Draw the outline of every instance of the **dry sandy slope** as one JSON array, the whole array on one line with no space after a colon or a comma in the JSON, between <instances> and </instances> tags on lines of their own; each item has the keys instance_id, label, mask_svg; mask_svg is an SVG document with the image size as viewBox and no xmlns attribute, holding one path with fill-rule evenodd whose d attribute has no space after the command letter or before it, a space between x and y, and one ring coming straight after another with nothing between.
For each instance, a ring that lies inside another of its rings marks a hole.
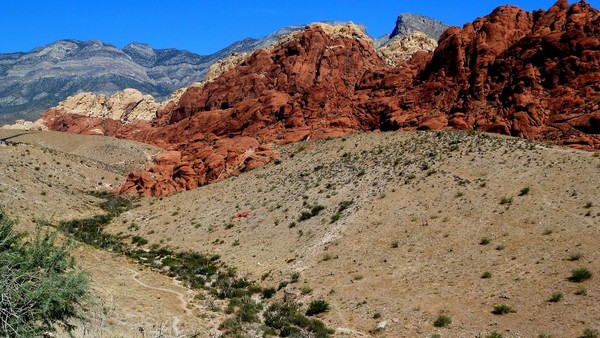
<instances>
[{"instance_id":1,"label":"dry sandy slope","mask_svg":"<svg viewBox=\"0 0 600 338\"><path fill-rule=\"evenodd\" d=\"M542 333L560 337L576 337L587 327L600 329L600 251L597 244L600 232L600 159L591 153L531 143L522 140L462 132L364 133L337 139L290 145L280 149L285 155L283 161L215 184L165 198L144 200L140 207L124 214L110 226L110 231L137 234L161 245L221 254L224 261L267 285L276 286L294 272L301 272L300 282L287 286L292 292L306 286L313 289L311 294L297 296L303 301L323 297L331 303L333 309L321 317L340 332L393 337L428 337L435 333L448 337L468 337L498 331L506 337L532 337ZM584 266L596 274L591 280L580 284L569 282L570 270ZM310 220L298 221L305 203L322 205L327 208ZM341 201L355 201L336 222L329 221ZM453 321L449 328L435 328L432 323L440 313L447 314ZM509 304L517 312L499 316L490 313L495 304ZM554 292L562 292L564 297L558 304L546 301ZM249 210L249 218L232 219L233 214ZM568 261L569 254L582 253L580 261ZM586 288L587 296L575 295L575 290ZM385 321L385 329L377 333L374 328ZM486 270L493 275L488 280L480 277ZM518 196L524 187L530 187L529 194ZM502 197L513 198L511 203L501 204ZM133 222L141 228L137 231L128 230ZM482 237L491 241L486 245L480 245Z\"/></svg>"},{"instance_id":2,"label":"dry sandy slope","mask_svg":"<svg viewBox=\"0 0 600 338\"><path fill-rule=\"evenodd\" d=\"M147 199L112 223L109 230L147 237L151 243L221 254L224 261L267 286L276 286L294 272L301 272L300 281L286 288L303 302L322 297L330 302L333 308L322 317L343 336L430 337L434 332L446 337L471 337L497 330L507 337L531 337L544 333L559 337L577 337L586 327L600 329L600 253L597 242L600 230L600 159L591 153L530 143L521 140L461 132L403 133L367 133L282 147L283 161L206 187L160 199ZM98 214L97 199L84 192L118 186L128 170L142 166L159 149L123 140L56 133L35 133L12 138L25 144L0 146L0 199L4 208L21 220L22 229L33 231L33 220L43 218L55 221ZM95 337L136 337L143 326L147 336L162 329L168 336L197 330L204 336L218 325L222 314L207 310L207 303L193 300L194 293L181 287L165 276L143 269L113 254L81 246L76 250L81 266L91 273L96 304L85 327L76 336ZM587 267L595 277L579 285L566 280L572 268ZM327 207L317 216L305 221L297 220L308 203ZM439 329L431 324L440 313L446 313L453 321L449 328ZM494 305L503 303L511 305L517 312L501 316L491 314ZM330 221L341 201L354 201L336 223ZM546 301L552 293L560 291L565 296L558 304ZM248 218L231 219L239 211L250 211ZM314 289L309 295L300 295L298 290L304 286ZM573 253L584 254L578 262L566 260ZM0 139L13 135L16 131L0 131ZM378 324L385 321L385 331L373 331ZM573 294L581 287L586 288L587 296ZM512 197L512 203L500 204L501 197ZM531 187L527 195L517 196L522 188ZM491 279L480 278L484 271L492 272ZM140 226L138 232L129 229L133 222ZM479 245L484 237L489 239L489 245Z\"/></svg>"},{"instance_id":3,"label":"dry sandy slope","mask_svg":"<svg viewBox=\"0 0 600 338\"><path fill-rule=\"evenodd\" d=\"M103 212L97 206L100 200L85 192L111 189L120 185L128 171L144 166L148 155L156 154L160 149L143 144L103 137L75 135L51 132L25 133L0 129L0 140L6 139L17 144L0 144L0 205L11 215L20 220L18 229L34 233L36 219L44 219L56 223L60 220L88 217ZM174 283L172 279L129 262L123 257L82 245L76 249L75 253L79 266L90 273L92 281L92 295L96 305L92 307L89 316L90 320L75 333L75 337L140 337L139 327L143 328L147 336L163 332L168 337L197 331L204 337L213 325L210 312L193 300L195 293ZM199 315L208 316L202 319Z\"/></svg>"}]
</instances>

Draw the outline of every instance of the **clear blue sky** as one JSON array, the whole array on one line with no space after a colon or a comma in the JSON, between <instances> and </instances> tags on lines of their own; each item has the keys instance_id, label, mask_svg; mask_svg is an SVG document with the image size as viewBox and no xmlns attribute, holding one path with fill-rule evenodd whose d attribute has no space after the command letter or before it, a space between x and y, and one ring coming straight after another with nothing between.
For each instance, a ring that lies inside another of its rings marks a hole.
<instances>
[{"instance_id":1,"label":"clear blue sky","mask_svg":"<svg viewBox=\"0 0 600 338\"><path fill-rule=\"evenodd\" d=\"M376 37L390 33L398 13L417 13L429 16L453 25L461 25L487 14L499 5L510 4L517 5L527 10L546 9L554 4L556 0L434 0L430 1L410 0L399 1L389 0L305 0L301 1L287 0L264 0L250 1L228 0L64 0L0 0L0 52L28 51L35 47L44 45L60 39L75 39L82 40L97 39L121 47L130 42L141 42L150 44L153 48L173 48L184 49L203 54L209 54L245 37L262 37L284 26L324 20L349 21L366 24L371 35ZM600 0L590 0L589 3L598 8Z\"/></svg>"}]
</instances>

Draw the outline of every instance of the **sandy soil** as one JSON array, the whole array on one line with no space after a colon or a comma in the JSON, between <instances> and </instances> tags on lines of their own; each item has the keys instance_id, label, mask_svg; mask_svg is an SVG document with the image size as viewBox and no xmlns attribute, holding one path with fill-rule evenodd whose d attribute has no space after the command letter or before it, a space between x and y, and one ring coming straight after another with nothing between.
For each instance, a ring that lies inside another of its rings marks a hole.
<instances>
[{"instance_id":1,"label":"sandy soil","mask_svg":"<svg viewBox=\"0 0 600 338\"><path fill-rule=\"evenodd\" d=\"M600 329L600 265L598 243L600 228L600 157L591 153L508 138L463 132L407 132L403 133L368 133L279 147L283 161L198 189L164 198L140 199L137 207L115 219L108 229L112 232L143 236L152 244L219 254L224 262L263 285L276 287L294 272L300 272L299 282L289 284L285 290L305 303L317 298L326 299L333 308L321 316L342 337L431 337L434 333L446 337L484 337L495 330L505 337L536 337L542 333L557 337L578 337L585 328ZM32 230L35 218L58 220L96 214L98 200L85 191L116 188L130 168L141 167L158 149L128 141L53 133L35 133L12 138L20 144L0 146L0 196L3 207L21 220L23 229ZM82 246L75 251L82 267L90 271L97 303L86 329L79 336L133 337L163 331L168 337L197 332L202 336L210 336L224 315L210 310L211 304L194 299L195 292L184 288L166 276L142 268L114 254ZM587 267L595 276L582 284L568 281L572 268ZM318 215L302 221L299 216L316 204L325 207ZM493 306L506 303L517 312L494 316ZM446 329L432 325L441 313L453 321ZM547 300L558 291L564 295L558 303ZM232 218L241 211L250 212L248 217ZM353 202L343 210L339 209L345 200ZM491 278L481 278L488 271Z\"/></svg>"}]
</instances>

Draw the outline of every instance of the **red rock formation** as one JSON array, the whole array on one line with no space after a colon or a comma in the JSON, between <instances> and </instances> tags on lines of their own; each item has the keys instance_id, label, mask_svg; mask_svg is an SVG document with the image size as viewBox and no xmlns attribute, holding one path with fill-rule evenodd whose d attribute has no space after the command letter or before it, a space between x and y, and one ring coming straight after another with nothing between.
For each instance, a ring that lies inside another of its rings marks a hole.
<instances>
[{"instance_id":1,"label":"red rock formation","mask_svg":"<svg viewBox=\"0 0 600 338\"><path fill-rule=\"evenodd\" d=\"M560 0L548 11L527 12L511 6L500 7L490 15L465 26L462 30L451 28L441 37L439 47L411 89L399 96L401 109L390 116L392 128L407 128L436 129L443 128L474 129L505 134L537 140L547 140L584 149L600 149L600 16L598 11L583 1L570 6L566 0Z\"/></svg>"},{"instance_id":2,"label":"red rock formation","mask_svg":"<svg viewBox=\"0 0 600 338\"><path fill-rule=\"evenodd\" d=\"M50 129L82 133L98 132L154 144L175 152L160 157L142 173L131 173L121 192L162 195L199 186L264 164L278 157L271 144L341 135L360 130L471 129L500 133L594 150L600 150L600 13L584 2L569 6L567 1L559 1L549 10L530 13L511 6L501 7L461 29L454 27L444 33L434 54L417 52L409 62L392 67L379 57L368 39L350 27L342 34L331 34L325 27L313 26L273 48L257 51L236 67L226 71L213 82L186 90L177 102L163 107L151 123L123 124L116 121L70 116L51 110L44 115Z\"/></svg>"}]
</instances>

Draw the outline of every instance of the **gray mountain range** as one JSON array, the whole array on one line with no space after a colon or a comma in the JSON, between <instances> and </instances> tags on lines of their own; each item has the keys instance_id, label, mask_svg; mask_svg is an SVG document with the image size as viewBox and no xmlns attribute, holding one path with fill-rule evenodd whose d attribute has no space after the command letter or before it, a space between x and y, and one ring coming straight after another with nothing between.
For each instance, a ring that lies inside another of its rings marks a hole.
<instances>
[{"instance_id":1,"label":"gray mountain range","mask_svg":"<svg viewBox=\"0 0 600 338\"><path fill-rule=\"evenodd\" d=\"M153 49L148 44L132 43L120 49L110 44L95 40L84 41L72 40L61 40L25 53L16 53L0 54L0 125L13 123L18 119L34 120L46 109L79 92L93 92L97 94L109 95L126 88L134 88L160 99L168 97L173 91L202 80L211 65L235 52L240 53L266 47L278 41L281 36L303 29L306 25L297 25L283 28L261 39L247 38L236 42L214 54L203 56L188 51L175 49ZM399 19L393 34L402 35L421 24L431 28L431 34L437 34L437 21L428 18L413 20L412 16L407 18ZM360 26L365 32L367 28Z\"/></svg>"}]
</instances>

